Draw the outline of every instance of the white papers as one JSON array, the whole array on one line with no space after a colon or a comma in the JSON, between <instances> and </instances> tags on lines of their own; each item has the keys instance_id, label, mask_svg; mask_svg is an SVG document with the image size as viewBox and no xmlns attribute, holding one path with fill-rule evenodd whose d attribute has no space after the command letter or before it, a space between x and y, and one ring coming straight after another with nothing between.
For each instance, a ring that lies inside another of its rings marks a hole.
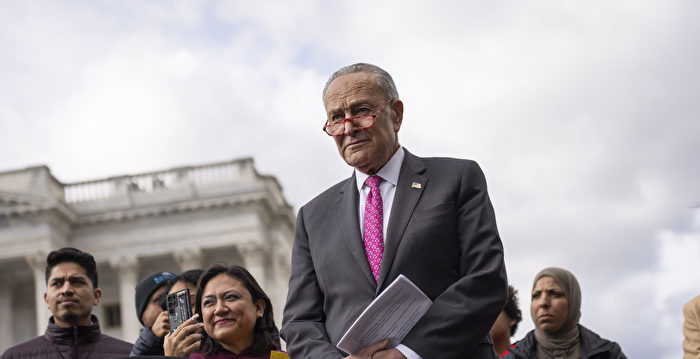
<instances>
[{"instance_id":1,"label":"white papers","mask_svg":"<svg viewBox=\"0 0 700 359\"><path fill-rule=\"evenodd\" d=\"M340 340L336 347L348 353L353 353L365 347L390 338L389 347L394 347L401 343L405 336L432 305L432 301L404 275L400 275L377 297L370 304L356 320Z\"/></svg>"}]
</instances>

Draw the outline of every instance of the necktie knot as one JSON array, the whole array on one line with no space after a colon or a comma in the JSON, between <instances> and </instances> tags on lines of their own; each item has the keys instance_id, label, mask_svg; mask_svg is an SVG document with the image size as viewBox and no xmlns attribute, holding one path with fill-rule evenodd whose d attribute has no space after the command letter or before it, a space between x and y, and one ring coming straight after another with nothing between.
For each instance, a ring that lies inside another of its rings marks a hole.
<instances>
[{"instance_id":1,"label":"necktie knot","mask_svg":"<svg viewBox=\"0 0 700 359\"><path fill-rule=\"evenodd\" d=\"M365 181L365 185L366 185L371 189L373 189L379 186L379 185L382 180L382 178L378 176L374 175L375 176L369 176Z\"/></svg>"}]
</instances>

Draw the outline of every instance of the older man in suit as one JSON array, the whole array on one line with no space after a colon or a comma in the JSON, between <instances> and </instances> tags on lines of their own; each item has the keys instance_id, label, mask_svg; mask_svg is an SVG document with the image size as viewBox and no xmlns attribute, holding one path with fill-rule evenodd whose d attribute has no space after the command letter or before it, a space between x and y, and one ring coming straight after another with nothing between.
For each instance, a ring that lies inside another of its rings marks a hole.
<instances>
[{"instance_id":1,"label":"older man in suit","mask_svg":"<svg viewBox=\"0 0 700 359\"><path fill-rule=\"evenodd\" d=\"M329 188L299 210L292 256L292 272L281 334L293 359L341 358L347 355L335 347L342 335L370 302L401 274L413 281L434 303L397 347L391 348L383 341L349 354L346 358L497 358L488 332L508 298L502 247L482 171L474 161L445 158L421 158L413 155L399 145L398 134L403 118L403 106L390 75L379 67L368 64L354 64L338 70L328 81L322 95L328 119L323 130L334 139L340 155L354 170L351 177Z\"/></svg>"}]
</instances>

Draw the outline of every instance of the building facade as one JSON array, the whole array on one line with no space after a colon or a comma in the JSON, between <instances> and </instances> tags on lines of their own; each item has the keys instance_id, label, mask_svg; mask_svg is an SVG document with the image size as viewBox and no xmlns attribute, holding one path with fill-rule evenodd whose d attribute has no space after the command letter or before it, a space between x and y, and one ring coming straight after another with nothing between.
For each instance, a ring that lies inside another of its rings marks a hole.
<instances>
[{"instance_id":1,"label":"building facade","mask_svg":"<svg viewBox=\"0 0 700 359\"><path fill-rule=\"evenodd\" d=\"M130 342L136 341L141 326L136 315L133 290L141 278L155 271L169 271L177 273L190 269L203 268L216 261L242 265L251 272L271 298L276 322L279 327L288 284L295 217L292 207L287 204L278 181L274 177L258 174L250 157L226 162L195 166L67 184L60 183L45 165L0 173L0 279L4 285L0 295L0 353L10 346L44 333L50 314L44 301L46 256L50 251L63 247L74 247L92 254L98 264L99 285L103 293L101 303L92 311L100 320L103 332Z\"/></svg>"}]
</instances>

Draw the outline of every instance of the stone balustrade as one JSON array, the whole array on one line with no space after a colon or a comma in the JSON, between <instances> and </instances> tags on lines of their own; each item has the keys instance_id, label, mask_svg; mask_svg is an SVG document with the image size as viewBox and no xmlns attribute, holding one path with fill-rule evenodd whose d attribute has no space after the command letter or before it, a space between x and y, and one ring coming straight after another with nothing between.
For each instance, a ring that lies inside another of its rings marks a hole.
<instances>
[{"instance_id":1,"label":"stone balustrade","mask_svg":"<svg viewBox=\"0 0 700 359\"><path fill-rule=\"evenodd\" d=\"M64 185L65 201L70 204L108 200L119 197L124 197L136 193L151 193L190 188L203 187L219 184L249 182L253 179L250 175L255 175L252 158L246 158L225 162L196 166L180 167L167 170L131 175L120 176L104 179L67 184Z\"/></svg>"}]
</instances>

